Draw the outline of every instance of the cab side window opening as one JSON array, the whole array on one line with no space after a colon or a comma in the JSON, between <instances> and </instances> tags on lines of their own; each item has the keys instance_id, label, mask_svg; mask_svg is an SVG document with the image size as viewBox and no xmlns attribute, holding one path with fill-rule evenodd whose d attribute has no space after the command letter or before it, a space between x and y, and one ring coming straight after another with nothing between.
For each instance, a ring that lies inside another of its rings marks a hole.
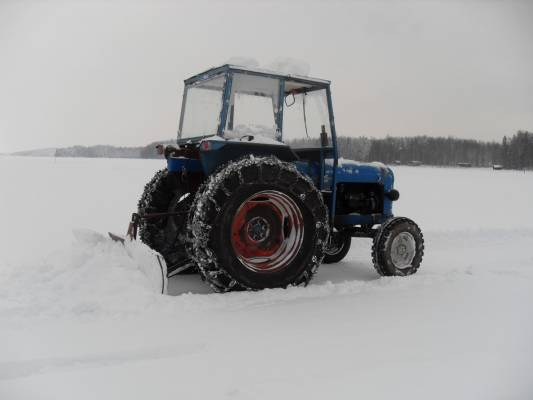
<instances>
[{"instance_id":1,"label":"cab side window opening","mask_svg":"<svg viewBox=\"0 0 533 400\"><path fill-rule=\"evenodd\" d=\"M320 147L322 142L321 137L322 126L324 126L327 136L327 142L331 145L331 133L329 125L329 117L327 103L326 90L322 89L308 92L298 93L290 92L285 94L285 102L283 124L283 137L284 141L294 147Z\"/></svg>"}]
</instances>

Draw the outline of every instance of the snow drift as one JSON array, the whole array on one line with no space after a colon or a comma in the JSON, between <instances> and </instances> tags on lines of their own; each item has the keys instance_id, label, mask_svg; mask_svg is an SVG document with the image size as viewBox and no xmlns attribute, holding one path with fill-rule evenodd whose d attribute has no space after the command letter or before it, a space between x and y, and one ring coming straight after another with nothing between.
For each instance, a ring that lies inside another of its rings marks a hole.
<instances>
[{"instance_id":1,"label":"snow drift","mask_svg":"<svg viewBox=\"0 0 533 400\"><path fill-rule=\"evenodd\" d=\"M101 234L88 230L73 230L75 242L31 265L15 265L3 267L0 285L2 287L0 313L4 318L13 317L19 318L61 316L88 314L107 314L136 312L154 302L156 297L166 292L166 269L158 263L152 250L140 242L126 240L124 244L115 242Z\"/></svg>"}]
</instances>

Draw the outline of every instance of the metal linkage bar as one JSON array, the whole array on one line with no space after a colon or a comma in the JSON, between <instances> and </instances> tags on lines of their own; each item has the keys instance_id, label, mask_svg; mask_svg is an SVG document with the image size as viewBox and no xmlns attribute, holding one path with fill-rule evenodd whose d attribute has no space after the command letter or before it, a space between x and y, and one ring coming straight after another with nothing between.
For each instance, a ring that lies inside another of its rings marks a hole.
<instances>
[{"instance_id":1,"label":"metal linkage bar","mask_svg":"<svg viewBox=\"0 0 533 400\"><path fill-rule=\"evenodd\" d=\"M126 235L132 239L136 239L137 237L138 228L139 224L142 219L149 219L166 218L171 216L175 216L187 214L187 211L182 211L180 212L154 213L149 213L143 214L133 213L131 220L128 227L127 233Z\"/></svg>"}]
</instances>

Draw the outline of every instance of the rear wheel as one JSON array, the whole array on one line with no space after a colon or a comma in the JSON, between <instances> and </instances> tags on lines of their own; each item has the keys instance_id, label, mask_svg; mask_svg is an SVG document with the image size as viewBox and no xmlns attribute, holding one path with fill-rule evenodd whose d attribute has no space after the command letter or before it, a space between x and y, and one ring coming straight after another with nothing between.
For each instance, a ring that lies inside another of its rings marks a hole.
<instances>
[{"instance_id":1,"label":"rear wheel","mask_svg":"<svg viewBox=\"0 0 533 400\"><path fill-rule=\"evenodd\" d=\"M419 227L412 220L402 217L397 217L389 220L382 225L374 238L372 250L372 257L375 269L381 276L404 276L416 273L421 263L424 252L424 241L422 233Z\"/></svg>"},{"instance_id":2,"label":"rear wheel","mask_svg":"<svg viewBox=\"0 0 533 400\"><path fill-rule=\"evenodd\" d=\"M345 232L340 231L336 231L332 233L331 232L328 242L327 246L325 250L325 256L323 262L328 264L332 263L336 263L342 260L346 256L350 249L352 239L350 234Z\"/></svg>"},{"instance_id":3,"label":"rear wheel","mask_svg":"<svg viewBox=\"0 0 533 400\"><path fill-rule=\"evenodd\" d=\"M203 190L195 195L189 227L192 241L191 255L207 282L217 291L285 287L289 285L308 284L323 259L328 234L327 211L320 194L309 179L300 174L292 164L282 162L272 157L249 157L231 164L210 177Z\"/></svg>"},{"instance_id":4,"label":"rear wheel","mask_svg":"<svg viewBox=\"0 0 533 400\"><path fill-rule=\"evenodd\" d=\"M157 172L149 183L145 185L144 191L138 203L138 213L142 215L152 213L182 213L174 216L145 219L141 219L139 227L139 236L143 242L163 256L167 265L169 276L181 272L194 272L194 265L187 253L185 248L186 242L186 236L187 214L193 198L192 194L186 191L181 184L178 175L168 173L167 168Z\"/></svg>"}]
</instances>

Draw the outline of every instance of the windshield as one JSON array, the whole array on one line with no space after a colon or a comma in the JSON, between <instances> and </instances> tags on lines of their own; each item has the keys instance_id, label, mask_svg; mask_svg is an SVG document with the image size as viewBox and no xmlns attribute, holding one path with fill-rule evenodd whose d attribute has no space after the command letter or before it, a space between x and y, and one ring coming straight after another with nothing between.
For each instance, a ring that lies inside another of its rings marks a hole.
<instances>
[{"instance_id":1,"label":"windshield","mask_svg":"<svg viewBox=\"0 0 533 400\"><path fill-rule=\"evenodd\" d=\"M279 80L267 77L237 73L233 77L229 112L224 136L227 138L239 138L246 135L263 136L272 139L279 139L279 131L277 128L277 118L279 98Z\"/></svg>"},{"instance_id":2,"label":"windshield","mask_svg":"<svg viewBox=\"0 0 533 400\"><path fill-rule=\"evenodd\" d=\"M198 82L186 87L184 99L184 104L182 107L182 117L181 126L179 138L189 138L203 136L215 135L219 124L225 78L225 76L220 76L207 80Z\"/></svg>"}]
</instances>

